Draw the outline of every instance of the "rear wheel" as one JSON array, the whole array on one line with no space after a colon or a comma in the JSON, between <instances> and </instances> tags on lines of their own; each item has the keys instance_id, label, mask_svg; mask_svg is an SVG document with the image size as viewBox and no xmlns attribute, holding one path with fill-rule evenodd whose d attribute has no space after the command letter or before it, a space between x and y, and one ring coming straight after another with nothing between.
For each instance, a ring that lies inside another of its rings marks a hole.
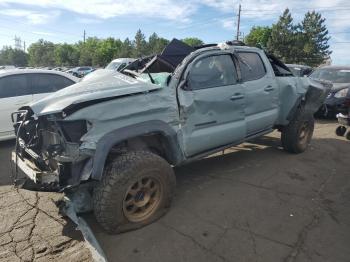
<instances>
[{"instance_id":1,"label":"rear wheel","mask_svg":"<svg viewBox=\"0 0 350 262\"><path fill-rule=\"evenodd\" d=\"M286 151L293 153L299 153L304 152L307 148L311 140L313 134L314 128L314 118L312 114L308 112L307 113L303 107L299 108L294 117L286 127L282 131L281 139L283 147Z\"/></svg>"},{"instance_id":2,"label":"rear wheel","mask_svg":"<svg viewBox=\"0 0 350 262\"><path fill-rule=\"evenodd\" d=\"M151 223L156 220L164 214L170 205L172 199L175 186L175 177L172 167L163 159L157 155L147 151L138 151L134 152L129 152L119 156L106 166L103 178L94 190L93 200L95 216L97 220L106 231L110 233L118 233L136 229Z\"/></svg>"}]
</instances>

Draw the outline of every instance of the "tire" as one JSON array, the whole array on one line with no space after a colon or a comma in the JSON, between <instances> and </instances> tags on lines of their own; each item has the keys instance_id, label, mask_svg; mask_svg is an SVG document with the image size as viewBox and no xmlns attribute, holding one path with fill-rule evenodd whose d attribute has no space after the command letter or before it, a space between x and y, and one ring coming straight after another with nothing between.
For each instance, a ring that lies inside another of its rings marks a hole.
<instances>
[{"instance_id":1,"label":"tire","mask_svg":"<svg viewBox=\"0 0 350 262\"><path fill-rule=\"evenodd\" d=\"M336 129L336 135L339 136L344 136L346 132L346 127L344 126L338 126Z\"/></svg>"},{"instance_id":2,"label":"tire","mask_svg":"<svg viewBox=\"0 0 350 262\"><path fill-rule=\"evenodd\" d=\"M314 128L314 118L312 114L305 111L304 107L300 107L296 113L294 117L287 126L283 128L281 138L283 148L288 152L297 154L305 151L310 143L313 134Z\"/></svg>"},{"instance_id":3,"label":"tire","mask_svg":"<svg viewBox=\"0 0 350 262\"><path fill-rule=\"evenodd\" d=\"M170 206L173 196L176 182L174 172L172 168L164 159L157 155L147 151L133 151L121 155L108 163L105 169L103 178L95 188L93 195L93 207L95 216L100 225L109 233L119 233L137 229L153 222L165 214Z\"/></svg>"}]
</instances>

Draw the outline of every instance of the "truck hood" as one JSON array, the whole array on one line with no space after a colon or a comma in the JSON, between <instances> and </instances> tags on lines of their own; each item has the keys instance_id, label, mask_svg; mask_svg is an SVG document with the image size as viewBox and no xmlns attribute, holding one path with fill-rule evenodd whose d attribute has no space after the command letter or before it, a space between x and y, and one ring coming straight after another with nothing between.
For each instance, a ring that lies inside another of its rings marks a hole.
<instances>
[{"instance_id":1,"label":"truck hood","mask_svg":"<svg viewBox=\"0 0 350 262\"><path fill-rule=\"evenodd\" d=\"M65 88L46 97L29 105L30 107L37 116L51 114L60 112L67 107L85 102L103 100L110 98L116 98L122 96L139 93L147 92L159 89L162 87L138 80L117 72L105 72L103 76L92 79L89 81L83 81Z\"/></svg>"}]
</instances>

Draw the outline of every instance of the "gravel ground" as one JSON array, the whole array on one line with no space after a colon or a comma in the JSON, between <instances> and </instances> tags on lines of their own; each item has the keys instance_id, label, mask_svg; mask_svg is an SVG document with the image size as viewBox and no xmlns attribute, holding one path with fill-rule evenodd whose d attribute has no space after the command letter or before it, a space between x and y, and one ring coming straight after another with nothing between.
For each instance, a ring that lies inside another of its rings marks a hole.
<instances>
[{"instance_id":1,"label":"gravel ground","mask_svg":"<svg viewBox=\"0 0 350 262\"><path fill-rule=\"evenodd\" d=\"M110 261L202 261L318 261L350 261L350 174L349 170L350 156L350 142L333 134L337 123L326 121L318 121L311 146L305 154L293 155L284 152L280 147L279 134L275 133L230 149L214 156L176 169L177 183L176 197L168 214L155 223L136 231L117 235L107 235L97 224L92 215L85 215ZM91 261L91 256L80 235L71 222L60 215L55 204L62 196L54 193L38 193L15 189L10 186L9 171L9 153L13 145L13 141L0 144L0 240L0 261Z\"/></svg>"}]
</instances>

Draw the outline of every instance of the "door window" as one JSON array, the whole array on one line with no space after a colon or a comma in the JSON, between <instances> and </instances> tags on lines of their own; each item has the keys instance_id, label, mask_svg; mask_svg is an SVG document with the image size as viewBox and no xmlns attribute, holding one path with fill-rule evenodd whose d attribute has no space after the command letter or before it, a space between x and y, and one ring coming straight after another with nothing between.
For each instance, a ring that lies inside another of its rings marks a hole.
<instances>
[{"instance_id":1,"label":"door window","mask_svg":"<svg viewBox=\"0 0 350 262\"><path fill-rule=\"evenodd\" d=\"M51 74L37 74L33 75L34 80L33 81L33 93L35 94L46 93L50 93L55 92L70 85L74 84L75 83L71 80L65 77L59 75Z\"/></svg>"},{"instance_id":2,"label":"door window","mask_svg":"<svg viewBox=\"0 0 350 262\"><path fill-rule=\"evenodd\" d=\"M231 85L237 83L237 78L235 72L235 67L232 59L230 55L217 55L215 56L206 57L195 62L190 71L188 81L190 89L195 90L223 86Z\"/></svg>"},{"instance_id":3,"label":"door window","mask_svg":"<svg viewBox=\"0 0 350 262\"><path fill-rule=\"evenodd\" d=\"M238 55L240 57L239 62L241 72L243 81L249 81L256 80L261 78L266 75L266 70L263 62L259 54L252 52L239 52Z\"/></svg>"},{"instance_id":4,"label":"door window","mask_svg":"<svg viewBox=\"0 0 350 262\"><path fill-rule=\"evenodd\" d=\"M20 75L15 75L7 76L0 78L0 98L4 98L22 96L29 95L32 93L31 92L27 75L23 74L18 74Z\"/></svg>"}]
</instances>

